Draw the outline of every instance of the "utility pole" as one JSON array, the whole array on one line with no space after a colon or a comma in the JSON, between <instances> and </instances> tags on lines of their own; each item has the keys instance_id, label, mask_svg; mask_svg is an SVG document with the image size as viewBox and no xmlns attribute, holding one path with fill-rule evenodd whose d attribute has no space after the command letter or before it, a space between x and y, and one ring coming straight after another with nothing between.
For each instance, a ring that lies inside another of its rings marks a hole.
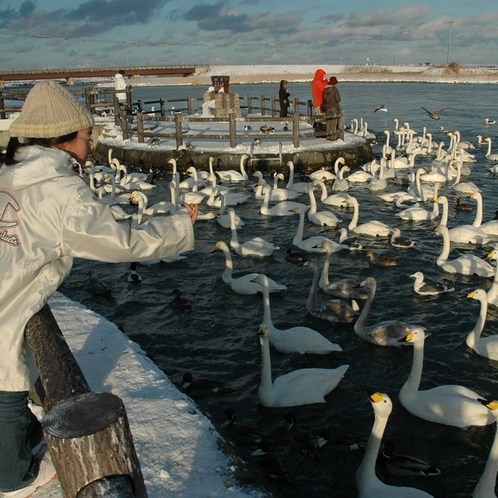
<instances>
[{"instance_id":1,"label":"utility pole","mask_svg":"<svg viewBox=\"0 0 498 498\"><path fill-rule=\"evenodd\" d=\"M444 22L449 25L448 41L447 54L447 65L449 65L450 61L450 57L451 39L451 32L452 26L454 23L454 21L446 21L448 22Z\"/></svg>"}]
</instances>

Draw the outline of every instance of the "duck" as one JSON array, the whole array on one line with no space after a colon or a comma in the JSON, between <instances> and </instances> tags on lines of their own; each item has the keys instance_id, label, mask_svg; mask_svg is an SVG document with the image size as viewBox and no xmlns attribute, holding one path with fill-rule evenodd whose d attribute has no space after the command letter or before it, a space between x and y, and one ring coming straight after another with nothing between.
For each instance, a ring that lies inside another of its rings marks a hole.
<instances>
[{"instance_id":1,"label":"duck","mask_svg":"<svg viewBox=\"0 0 498 498\"><path fill-rule=\"evenodd\" d=\"M89 277L88 286L88 291L93 294L102 296L112 298L112 290L109 284L103 280L98 277L96 271L92 270L88 272Z\"/></svg>"},{"instance_id":2,"label":"duck","mask_svg":"<svg viewBox=\"0 0 498 498\"><path fill-rule=\"evenodd\" d=\"M384 483L376 476L375 469L383 435L390 415L392 411L392 402L389 396L384 393L368 391L365 391L374 411L375 419L367 445L363 459L355 474L355 481L357 489L359 493L359 498L430 498L432 495L412 487L403 487L391 486Z\"/></svg>"},{"instance_id":3,"label":"duck","mask_svg":"<svg viewBox=\"0 0 498 498\"><path fill-rule=\"evenodd\" d=\"M229 207L228 210L231 222L230 229L231 227L231 234L230 247L235 250L236 253L242 256L248 256L265 257L272 256L275 251L280 249L278 246L260 237L255 237L243 243L239 243L237 235L235 212L233 208Z\"/></svg>"},{"instance_id":4,"label":"duck","mask_svg":"<svg viewBox=\"0 0 498 498\"><path fill-rule=\"evenodd\" d=\"M180 386L186 392L191 395L198 396L213 394L226 394L235 392L235 389L227 386L223 383L219 381L210 379L204 379L200 378L194 379L192 373L186 372L183 376Z\"/></svg>"},{"instance_id":5,"label":"duck","mask_svg":"<svg viewBox=\"0 0 498 498\"><path fill-rule=\"evenodd\" d=\"M377 460L377 467L389 473L389 474L402 477L407 476L421 476L423 477L441 475L441 470L422 460L412 456L394 453L394 443L390 440L385 440L382 451L380 451Z\"/></svg>"},{"instance_id":6,"label":"duck","mask_svg":"<svg viewBox=\"0 0 498 498\"><path fill-rule=\"evenodd\" d=\"M284 413L284 419L288 425L285 440L286 438L286 443L289 449L294 449L301 453L302 453L314 460L318 460L319 456L318 449L312 436L309 432L305 430L298 425L296 416L292 413Z\"/></svg>"},{"instance_id":7,"label":"duck","mask_svg":"<svg viewBox=\"0 0 498 498\"><path fill-rule=\"evenodd\" d=\"M399 401L405 409L414 415L425 420L446 425L464 428L471 426L483 426L491 424L495 419L478 401L482 396L470 389L460 385L442 385L426 390L419 390L423 366L425 340L427 336L423 327L419 327L407 334L405 340L407 344L413 345L413 359L411 371L399 393Z\"/></svg>"},{"instance_id":8,"label":"duck","mask_svg":"<svg viewBox=\"0 0 498 498\"><path fill-rule=\"evenodd\" d=\"M410 275L410 277L415 279L413 287L414 291L415 292L420 295L437 295L448 292L452 292L456 289L447 285L437 282L433 282L425 281L424 278L425 278L423 272L418 271Z\"/></svg>"},{"instance_id":9,"label":"duck","mask_svg":"<svg viewBox=\"0 0 498 498\"><path fill-rule=\"evenodd\" d=\"M293 209L296 208L310 208L307 205L293 201L283 201L276 204L270 208L269 204L271 192L271 187L267 184L263 187L264 199L260 209L260 214L267 216L290 216L294 214Z\"/></svg>"},{"instance_id":10,"label":"duck","mask_svg":"<svg viewBox=\"0 0 498 498\"><path fill-rule=\"evenodd\" d=\"M236 412L230 408L224 410L227 420L220 425L231 441L233 441L235 444L244 446L258 444L267 436L252 426L242 425L237 424L236 419Z\"/></svg>"},{"instance_id":11,"label":"duck","mask_svg":"<svg viewBox=\"0 0 498 498\"><path fill-rule=\"evenodd\" d=\"M232 277L233 263L229 248L226 243L222 241L218 241L215 246L214 251L222 251L225 256L225 269L222 275L222 279L235 293L245 295L252 295L263 292L262 286L254 280L258 273L250 273L237 278ZM287 290L286 286L282 284L279 284L272 279L268 279L269 288L269 292L277 292Z\"/></svg>"},{"instance_id":12,"label":"duck","mask_svg":"<svg viewBox=\"0 0 498 498\"><path fill-rule=\"evenodd\" d=\"M498 467L498 423L497 424L494 437L489 453L484 470L474 490L472 497L475 498L496 498L495 490ZM489 402L485 400L481 399L479 401L490 410L490 412L497 421L498 422L498 401L494 400Z\"/></svg>"},{"instance_id":13,"label":"duck","mask_svg":"<svg viewBox=\"0 0 498 498\"><path fill-rule=\"evenodd\" d=\"M472 211L472 209L473 209L471 205L466 203L462 203L460 198L458 198L456 199L455 210L458 211Z\"/></svg>"},{"instance_id":14,"label":"duck","mask_svg":"<svg viewBox=\"0 0 498 498\"><path fill-rule=\"evenodd\" d=\"M172 308L177 311L191 311L192 309L192 302L188 299L185 298L181 296L181 291L177 288L173 289L172 294L175 296L172 302L170 303Z\"/></svg>"},{"instance_id":15,"label":"duck","mask_svg":"<svg viewBox=\"0 0 498 498\"><path fill-rule=\"evenodd\" d=\"M321 355L330 353L336 351L342 351L342 348L337 344L333 343L327 339L321 334L315 330L304 326L296 326L286 329L277 329L273 324L271 316L270 298L269 294L268 279L264 274L260 274L254 279L262 287L264 314L260 328L268 337L269 343L278 351L285 354L295 353L304 354L308 353Z\"/></svg>"},{"instance_id":16,"label":"duck","mask_svg":"<svg viewBox=\"0 0 498 498\"><path fill-rule=\"evenodd\" d=\"M308 259L308 255L304 252L297 251L293 251L290 249L286 249L286 253L285 260L291 263L298 265L303 265Z\"/></svg>"},{"instance_id":17,"label":"duck","mask_svg":"<svg viewBox=\"0 0 498 498\"><path fill-rule=\"evenodd\" d=\"M381 346L393 346L397 347L404 344L406 335L411 331L419 329L421 325L411 324L397 320L384 320L373 325L367 326L366 323L375 295L377 287L376 279L372 277L368 277L359 285L366 286L369 290L369 295L354 326L354 332L364 340L373 344Z\"/></svg>"},{"instance_id":18,"label":"duck","mask_svg":"<svg viewBox=\"0 0 498 498\"><path fill-rule=\"evenodd\" d=\"M240 171L233 170L221 171L216 171L215 174L219 177L222 182L242 182L248 180L248 176L245 170L244 164L247 159L249 159L249 155L245 154L241 154L239 166Z\"/></svg>"},{"instance_id":19,"label":"duck","mask_svg":"<svg viewBox=\"0 0 498 498\"><path fill-rule=\"evenodd\" d=\"M258 447L250 454L250 461L256 468L259 471L277 485L280 490L284 485L295 487L294 483L296 479L288 473L279 459L275 455L270 452L270 445L268 438L264 438L258 443Z\"/></svg>"},{"instance_id":20,"label":"duck","mask_svg":"<svg viewBox=\"0 0 498 498\"><path fill-rule=\"evenodd\" d=\"M141 275L137 272L137 268L138 266L136 262L132 262L130 267L131 271L128 275L126 280L130 283L138 283L142 282L143 279Z\"/></svg>"},{"instance_id":21,"label":"duck","mask_svg":"<svg viewBox=\"0 0 498 498\"><path fill-rule=\"evenodd\" d=\"M362 224L357 225L359 217L359 205L358 200L352 196L344 201L345 204L351 204L354 209L354 214L347 229L355 233L375 237L387 237L391 231L391 228L387 225L377 220L371 220Z\"/></svg>"},{"instance_id":22,"label":"duck","mask_svg":"<svg viewBox=\"0 0 498 498\"><path fill-rule=\"evenodd\" d=\"M317 205L315 196L314 191L315 182L309 184L308 191L310 202L310 208L307 214L309 221L317 225L324 226L336 227L341 221L335 214L330 211L317 211Z\"/></svg>"},{"instance_id":23,"label":"duck","mask_svg":"<svg viewBox=\"0 0 498 498\"><path fill-rule=\"evenodd\" d=\"M299 221L296 234L293 239L292 244L307 252L316 252L321 253L325 252L323 245L327 239L333 252L348 249L348 246L340 244L325 237L320 235L313 236L303 240L303 236L305 216L305 209L299 207L291 209L293 212L299 214ZM306 205L306 211L308 208Z\"/></svg>"},{"instance_id":24,"label":"duck","mask_svg":"<svg viewBox=\"0 0 498 498\"><path fill-rule=\"evenodd\" d=\"M286 407L299 406L318 403L325 403L325 396L337 387L350 366L345 364L335 368L307 368L294 370L288 373L272 379L269 337L272 333L265 327L261 327L258 332L262 358L261 377L257 393L258 401L262 406L271 407Z\"/></svg>"},{"instance_id":25,"label":"duck","mask_svg":"<svg viewBox=\"0 0 498 498\"><path fill-rule=\"evenodd\" d=\"M458 273L466 275L476 275L487 278L492 278L495 274L495 268L487 262L473 254L464 254L453 260L448 261L450 249L449 229L444 225L440 225L435 228L435 232L443 237L443 245L442 250L437 260L437 265L449 273Z\"/></svg>"},{"instance_id":26,"label":"duck","mask_svg":"<svg viewBox=\"0 0 498 498\"><path fill-rule=\"evenodd\" d=\"M333 282L329 282L329 268L332 251L330 249L327 242L324 245L326 256L318 284L322 291L325 293L341 299L359 299L363 300L368 298L369 294L369 290L364 287L360 287L360 283L353 279L345 278Z\"/></svg>"},{"instance_id":27,"label":"duck","mask_svg":"<svg viewBox=\"0 0 498 498\"><path fill-rule=\"evenodd\" d=\"M476 289L468 294L466 297L480 301L480 312L477 320L473 328L466 338L466 342L467 346L475 351L479 355L492 360L498 360L498 335L496 334L485 337L480 337L485 325L487 314L488 305L486 291L483 289Z\"/></svg>"},{"instance_id":28,"label":"duck","mask_svg":"<svg viewBox=\"0 0 498 498\"><path fill-rule=\"evenodd\" d=\"M313 271L313 279L306 305L307 313L315 318L327 321L331 323L353 323L359 315L359 308L355 300L351 306L345 301L341 299L327 300L316 304L316 298L319 276L319 264L317 260L308 261L308 265Z\"/></svg>"},{"instance_id":29,"label":"duck","mask_svg":"<svg viewBox=\"0 0 498 498\"><path fill-rule=\"evenodd\" d=\"M367 256L370 260L371 264L378 267L388 267L397 266L399 265L399 261L395 259L391 258L381 257L383 258L377 258L373 252L372 250L368 250L365 252L366 258Z\"/></svg>"},{"instance_id":30,"label":"duck","mask_svg":"<svg viewBox=\"0 0 498 498\"><path fill-rule=\"evenodd\" d=\"M407 238L401 235L401 231L398 227L392 228L392 233L390 241L393 247L405 249L414 247L417 243L417 241Z\"/></svg>"}]
</instances>

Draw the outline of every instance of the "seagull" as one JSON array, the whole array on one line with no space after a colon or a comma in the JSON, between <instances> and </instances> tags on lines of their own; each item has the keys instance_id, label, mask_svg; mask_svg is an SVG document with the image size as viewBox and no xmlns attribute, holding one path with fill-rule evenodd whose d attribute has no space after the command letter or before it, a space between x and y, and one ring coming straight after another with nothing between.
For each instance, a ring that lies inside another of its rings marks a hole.
<instances>
[{"instance_id":1,"label":"seagull","mask_svg":"<svg viewBox=\"0 0 498 498\"><path fill-rule=\"evenodd\" d=\"M435 120L439 120L440 118L440 114L445 110L450 108L448 107L442 108L434 112L431 112L426 109L422 106L421 105L422 109L423 109L428 113L429 117Z\"/></svg>"},{"instance_id":2,"label":"seagull","mask_svg":"<svg viewBox=\"0 0 498 498\"><path fill-rule=\"evenodd\" d=\"M497 121L493 119L487 118L486 117L485 122L488 125L493 125L497 123Z\"/></svg>"},{"instance_id":3,"label":"seagull","mask_svg":"<svg viewBox=\"0 0 498 498\"><path fill-rule=\"evenodd\" d=\"M379 106L373 111L375 113L379 111L386 112L388 111L388 108L384 105L386 104L383 104Z\"/></svg>"},{"instance_id":4,"label":"seagull","mask_svg":"<svg viewBox=\"0 0 498 498\"><path fill-rule=\"evenodd\" d=\"M399 228L396 227L392 229L391 244L393 247L402 248L409 248L414 247L417 243L416 241L405 237L401 235L401 232Z\"/></svg>"},{"instance_id":5,"label":"seagull","mask_svg":"<svg viewBox=\"0 0 498 498\"><path fill-rule=\"evenodd\" d=\"M424 282L424 276L422 272L417 272L409 276L412 278L415 278L414 286L414 290L417 294L424 295L436 295L448 292L451 292L455 290L454 288L437 282Z\"/></svg>"}]
</instances>

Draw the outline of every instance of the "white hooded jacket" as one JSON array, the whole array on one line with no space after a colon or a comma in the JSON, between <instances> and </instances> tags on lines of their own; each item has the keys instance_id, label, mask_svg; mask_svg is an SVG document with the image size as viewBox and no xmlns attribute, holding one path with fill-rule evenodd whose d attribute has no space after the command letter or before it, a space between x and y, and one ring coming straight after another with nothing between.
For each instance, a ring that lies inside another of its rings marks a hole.
<instances>
[{"instance_id":1,"label":"white hooded jacket","mask_svg":"<svg viewBox=\"0 0 498 498\"><path fill-rule=\"evenodd\" d=\"M42 308L70 271L75 257L105 262L129 262L165 257L191 250L194 246L194 234L190 217L185 214L157 217L133 229L129 224L116 222L109 207L99 202L84 181L74 172L71 155L58 149L35 146L22 148L16 155L19 164L0 167L0 263L2 283L0 293L0 391L27 391L37 377L32 357L24 339L24 329L28 320Z\"/></svg>"}]
</instances>

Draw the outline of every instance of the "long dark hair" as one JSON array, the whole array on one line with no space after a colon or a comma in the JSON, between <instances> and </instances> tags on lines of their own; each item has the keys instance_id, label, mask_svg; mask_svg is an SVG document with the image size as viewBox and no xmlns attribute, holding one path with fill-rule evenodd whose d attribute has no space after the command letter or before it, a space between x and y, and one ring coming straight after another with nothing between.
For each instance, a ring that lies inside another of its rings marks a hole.
<instances>
[{"instance_id":1,"label":"long dark hair","mask_svg":"<svg viewBox=\"0 0 498 498\"><path fill-rule=\"evenodd\" d=\"M6 149L5 158L5 165L10 166L17 164L18 162L15 157L17 153L21 148L33 145L36 145L49 148L62 143L68 142L75 139L79 131L76 131L60 137L48 138L37 138L25 139L21 142L15 137L10 138Z\"/></svg>"}]
</instances>

